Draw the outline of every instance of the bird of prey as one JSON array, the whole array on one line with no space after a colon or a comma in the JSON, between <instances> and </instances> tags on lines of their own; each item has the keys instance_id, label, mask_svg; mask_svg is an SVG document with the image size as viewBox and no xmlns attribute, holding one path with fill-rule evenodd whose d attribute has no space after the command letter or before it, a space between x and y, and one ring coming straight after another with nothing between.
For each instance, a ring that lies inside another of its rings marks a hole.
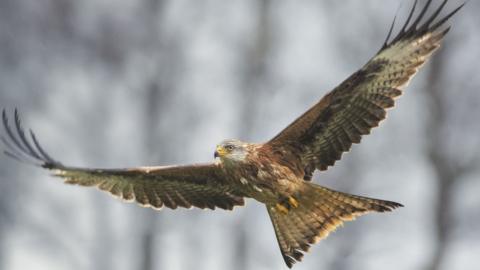
<instances>
[{"instance_id":1,"label":"bird of prey","mask_svg":"<svg viewBox=\"0 0 480 270\"><path fill-rule=\"evenodd\" d=\"M385 42L377 54L363 66L277 135L265 143L249 143L234 139L225 140L216 146L214 162L203 164L110 169L81 168L66 166L52 158L43 150L33 132L25 133L16 109L13 123L9 124L7 113L3 109L3 123L6 134L2 139L6 147L5 154L20 161L29 162L49 170L69 184L96 187L126 201L136 202L143 206L159 209L164 206L174 209L178 207L218 208L231 210L236 206L244 205L244 198L252 198L265 205L272 222L283 258L288 267L301 260L311 245L324 238L344 222L370 212L387 212L403 205L399 203L343 193L312 183L312 176L315 170L326 170L342 157L343 153L349 151L353 143L357 143L386 117L386 109L394 106L394 99L402 94L402 90L425 62L439 46L451 27L443 25L464 5L458 7L443 17L438 17L448 0L444 0L436 9L429 11L432 0L428 0L423 8L416 12L417 1L413 6L406 21L395 37L391 38L395 22L391 27Z\"/></svg>"}]
</instances>

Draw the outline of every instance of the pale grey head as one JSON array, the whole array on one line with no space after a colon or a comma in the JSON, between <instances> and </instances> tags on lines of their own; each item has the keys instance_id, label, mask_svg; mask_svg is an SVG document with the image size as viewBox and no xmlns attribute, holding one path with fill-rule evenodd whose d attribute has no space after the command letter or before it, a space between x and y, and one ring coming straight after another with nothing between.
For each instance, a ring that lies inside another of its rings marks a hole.
<instances>
[{"instance_id":1,"label":"pale grey head","mask_svg":"<svg viewBox=\"0 0 480 270\"><path fill-rule=\"evenodd\" d=\"M248 143L246 143L236 139L226 139L228 140L224 140L219 144L217 145L216 150L214 156L215 158L219 158L223 161L243 161L245 158L247 153L247 149Z\"/></svg>"}]
</instances>

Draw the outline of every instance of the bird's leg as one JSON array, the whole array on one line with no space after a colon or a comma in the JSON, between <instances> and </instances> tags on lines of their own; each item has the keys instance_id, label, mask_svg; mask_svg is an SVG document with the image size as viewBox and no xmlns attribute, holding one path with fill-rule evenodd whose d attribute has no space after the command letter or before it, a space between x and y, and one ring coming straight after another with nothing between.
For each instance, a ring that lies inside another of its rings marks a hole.
<instances>
[{"instance_id":1,"label":"bird's leg","mask_svg":"<svg viewBox=\"0 0 480 270\"><path fill-rule=\"evenodd\" d=\"M277 203L276 205L276 209L280 212L284 214L287 214L290 210L293 206L293 208L297 208L299 205L298 201L292 196L288 196L290 197L284 198Z\"/></svg>"},{"instance_id":2,"label":"bird's leg","mask_svg":"<svg viewBox=\"0 0 480 270\"><path fill-rule=\"evenodd\" d=\"M285 207L282 203L278 203L276 204L276 208L280 213L284 214L288 214L289 210L287 207Z\"/></svg>"},{"instance_id":3,"label":"bird's leg","mask_svg":"<svg viewBox=\"0 0 480 270\"><path fill-rule=\"evenodd\" d=\"M288 201L289 205L295 208L297 208L299 205L298 201L292 196L290 196L289 198L288 196Z\"/></svg>"}]
</instances>

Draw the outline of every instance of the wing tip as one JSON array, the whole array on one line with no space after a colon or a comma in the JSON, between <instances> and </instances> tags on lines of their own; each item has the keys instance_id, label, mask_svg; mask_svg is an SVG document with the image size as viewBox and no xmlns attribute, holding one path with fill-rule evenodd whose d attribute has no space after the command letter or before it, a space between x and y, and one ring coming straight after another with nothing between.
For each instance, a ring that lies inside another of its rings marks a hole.
<instances>
[{"instance_id":1,"label":"wing tip","mask_svg":"<svg viewBox=\"0 0 480 270\"><path fill-rule=\"evenodd\" d=\"M434 32L443 25L461 9L465 6L468 1L463 3L457 7L452 11L440 19L435 23L434 22L445 6L449 0L444 0L437 8L428 19L421 23L433 0L428 0L427 2L411 25L410 22L416 9L419 0L415 0L411 10L410 11L407 19L403 26L397 35L390 42L389 40L391 36L395 22L397 16L396 15L391 26L388 33L387 37L380 50L380 51L385 49L402 39L406 39L414 37L418 37L426 33L430 32ZM448 31L442 31L444 36Z\"/></svg>"},{"instance_id":2,"label":"wing tip","mask_svg":"<svg viewBox=\"0 0 480 270\"><path fill-rule=\"evenodd\" d=\"M6 136L0 136L0 138L5 147L4 154L8 157L20 162L31 165L48 169L60 168L62 165L50 157L43 149L38 142L35 135L32 130L29 130L30 139L25 135L25 131L22 125L20 114L18 109L14 107L13 118L13 126L10 125L6 108L2 108L2 122L4 131Z\"/></svg>"},{"instance_id":3,"label":"wing tip","mask_svg":"<svg viewBox=\"0 0 480 270\"><path fill-rule=\"evenodd\" d=\"M287 254L282 254L282 256L284 260L285 263L290 270L297 261L293 258L289 256L285 255Z\"/></svg>"}]
</instances>

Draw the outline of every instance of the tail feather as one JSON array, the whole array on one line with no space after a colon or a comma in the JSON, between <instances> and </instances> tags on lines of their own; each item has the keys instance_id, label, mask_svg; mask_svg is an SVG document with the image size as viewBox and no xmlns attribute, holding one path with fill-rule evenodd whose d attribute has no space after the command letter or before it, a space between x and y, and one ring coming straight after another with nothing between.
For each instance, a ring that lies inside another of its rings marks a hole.
<instances>
[{"instance_id":1,"label":"tail feather","mask_svg":"<svg viewBox=\"0 0 480 270\"><path fill-rule=\"evenodd\" d=\"M345 221L350 221L361 215L371 212L387 212L403 205L395 202L380 200L338 192L305 181L306 189L297 196L298 204L296 208L292 208L286 213L280 210L273 205L266 206L273 224L282 255L288 267L291 268L295 262L302 260L305 252L308 252L310 245L315 243L326 237Z\"/></svg>"}]
</instances>

